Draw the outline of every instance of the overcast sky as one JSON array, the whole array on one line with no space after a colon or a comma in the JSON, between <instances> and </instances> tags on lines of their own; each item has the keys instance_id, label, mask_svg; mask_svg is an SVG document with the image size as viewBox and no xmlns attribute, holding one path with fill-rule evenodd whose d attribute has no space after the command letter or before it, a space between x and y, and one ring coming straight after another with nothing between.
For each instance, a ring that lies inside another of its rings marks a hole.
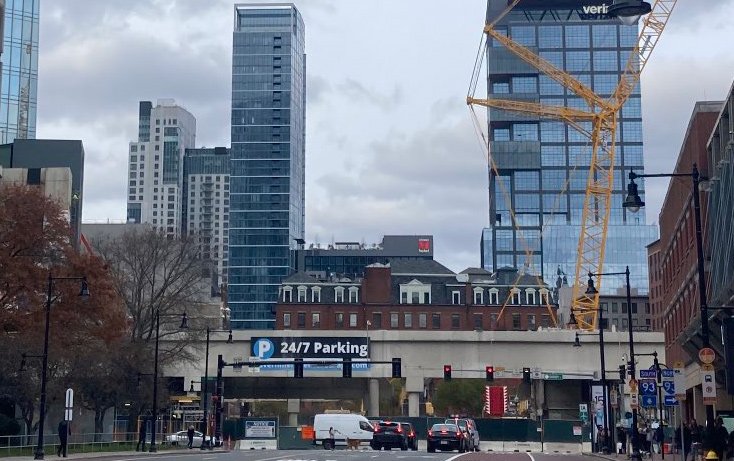
<instances>
[{"instance_id":1,"label":"overcast sky","mask_svg":"<svg viewBox=\"0 0 734 461\"><path fill-rule=\"evenodd\" d=\"M482 228L488 225L487 160L472 126L465 100L484 21L485 0L303 0L295 2L306 23L307 80L306 205L307 242L357 241L378 242L384 234L434 234L436 259L456 271L480 264L479 243ZM43 0L41 8L37 138L82 139L85 149L84 221L124 220L126 212L127 143L137 138L137 101L173 98L197 118L197 146L230 146L232 0ZM734 77L734 58L729 45L734 29L731 19L734 0L680 1L642 77L646 172L671 172L695 101L724 99ZM656 222L667 179L647 182L647 222Z\"/></svg>"}]
</instances>

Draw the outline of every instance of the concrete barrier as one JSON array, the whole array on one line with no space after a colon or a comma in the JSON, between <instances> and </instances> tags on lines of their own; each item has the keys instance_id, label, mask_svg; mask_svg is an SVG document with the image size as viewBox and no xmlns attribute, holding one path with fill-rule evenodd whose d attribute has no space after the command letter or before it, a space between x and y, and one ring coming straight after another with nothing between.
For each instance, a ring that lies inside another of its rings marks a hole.
<instances>
[{"instance_id":1,"label":"concrete barrier","mask_svg":"<svg viewBox=\"0 0 734 461\"><path fill-rule=\"evenodd\" d=\"M542 452L542 446L540 442L504 442L504 447L503 451L508 452L519 452L523 453L530 452Z\"/></svg>"},{"instance_id":2,"label":"concrete barrier","mask_svg":"<svg viewBox=\"0 0 734 461\"><path fill-rule=\"evenodd\" d=\"M261 450L268 449L277 450L277 439L242 439L236 441L235 448L237 450Z\"/></svg>"},{"instance_id":3,"label":"concrete barrier","mask_svg":"<svg viewBox=\"0 0 734 461\"><path fill-rule=\"evenodd\" d=\"M556 453L573 454L577 454L582 452L582 445L579 443L572 443L550 442L545 442L543 445L543 451L546 453Z\"/></svg>"}]
</instances>

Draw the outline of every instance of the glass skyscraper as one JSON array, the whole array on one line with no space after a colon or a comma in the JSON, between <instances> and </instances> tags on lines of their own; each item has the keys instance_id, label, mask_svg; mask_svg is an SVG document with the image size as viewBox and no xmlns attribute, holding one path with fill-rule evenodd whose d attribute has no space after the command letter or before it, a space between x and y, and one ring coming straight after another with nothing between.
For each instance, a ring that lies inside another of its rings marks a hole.
<instances>
[{"instance_id":1,"label":"glass skyscraper","mask_svg":"<svg viewBox=\"0 0 734 461\"><path fill-rule=\"evenodd\" d=\"M2 80L0 84L0 143L9 143L16 139L35 139L36 127L39 26L39 16L40 0L12 0L5 2L3 41L2 54L0 58L2 66Z\"/></svg>"},{"instance_id":2,"label":"glass skyscraper","mask_svg":"<svg viewBox=\"0 0 734 461\"><path fill-rule=\"evenodd\" d=\"M545 280L555 280L557 269L574 276L584 199L592 151L590 139L562 121L489 109L490 154L498 171L489 170L490 227L484 229L481 242L483 267L490 270L508 266L522 268L527 262L526 249L534 250L527 270L536 274L542 271ZM615 89L638 37L638 25L626 26L606 14L602 3L596 0L524 0L497 24L496 29L576 78L600 96L609 97ZM632 286L640 293L648 293L646 246L657 238L657 227L645 225L644 213L634 214L622 209L628 171L643 173L643 151L641 97L638 85L619 114L616 145L613 189L603 272L624 271L625 266L630 265ZM498 43L490 41L487 50L487 85L489 97L590 110L583 99L526 63ZM488 0L487 20L492 21L507 7L506 0ZM607 277L602 285L602 292L611 292L624 282ZM581 122L581 126L590 132L591 122ZM644 181L638 180L641 196L644 192Z\"/></svg>"},{"instance_id":3,"label":"glass skyscraper","mask_svg":"<svg viewBox=\"0 0 734 461\"><path fill-rule=\"evenodd\" d=\"M231 310L232 328L267 329L274 327L274 310L280 282L295 269L294 250L304 238L305 214L305 30L301 15L293 4L252 3L235 5L233 42L230 195L228 304Z\"/></svg>"}]
</instances>

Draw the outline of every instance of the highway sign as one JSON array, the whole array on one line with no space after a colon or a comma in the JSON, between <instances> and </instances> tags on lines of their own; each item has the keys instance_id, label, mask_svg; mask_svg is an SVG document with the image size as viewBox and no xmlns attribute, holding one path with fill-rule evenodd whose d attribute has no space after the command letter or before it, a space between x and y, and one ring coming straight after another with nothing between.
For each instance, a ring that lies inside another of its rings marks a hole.
<instances>
[{"instance_id":1,"label":"highway sign","mask_svg":"<svg viewBox=\"0 0 734 461\"><path fill-rule=\"evenodd\" d=\"M673 369L662 369L662 381L661 385L664 392L666 405L667 405L668 397L673 397L674 401L675 391L675 385L674 378L675 374Z\"/></svg>"},{"instance_id":2,"label":"highway sign","mask_svg":"<svg viewBox=\"0 0 734 461\"><path fill-rule=\"evenodd\" d=\"M642 406L645 407L653 407L653 408L657 406L657 396L655 395L642 395Z\"/></svg>"},{"instance_id":3,"label":"highway sign","mask_svg":"<svg viewBox=\"0 0 734 461\"><path fill-rule=\"evenodd\" d=\"M639 384L640 394L644 396L656 396L657 392L657 386L655 380L641 380Z\"/></svg>"},{"instance_id":4,"label":"highway sign","mask_svg":"<svg viewBox=\"0 0 734 461\"><path fill-rule=\"evenodd\" d=\"M714 350L710 348L706 347L699 350L698 356L700 361L705 364L710 364L714 362L716 356Z\"/></svg>"},{"instance_id":5,"label":"highway sign","mask_svg":"<svg viewBox=\"0 0 734 461\"><path fill-rule=\"evenodd\" d=\"M674 395L665 395L664 398L664 405L667 406L675 406L679 405L678 401Z\"/></svg>"},{"instance_id":6,"label":"highway sign","mask_svg":"<svg viewBox=\"0 0 734 461\"><path fill-rule=\"evenodd\" d=\"M656 370L652 369L653 370L645 370L643 369L638 371L641 379L646 379L644 378L651 379L656 379L657 377Z\"/></svg>"}]
</instances>

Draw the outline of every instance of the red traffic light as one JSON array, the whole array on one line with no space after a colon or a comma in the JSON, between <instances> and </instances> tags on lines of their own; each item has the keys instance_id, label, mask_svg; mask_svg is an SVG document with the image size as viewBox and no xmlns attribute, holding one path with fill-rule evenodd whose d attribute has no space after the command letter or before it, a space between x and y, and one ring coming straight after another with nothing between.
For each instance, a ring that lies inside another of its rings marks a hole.
<instances>
[{"instance_id":1,"label":"red traffic light","mask_svg":"<svg viewBox=\"0 0 734 461\"><path fill-rule=\"evenodd\" d=\"M444 380L450 380L451 378L452 366L450 365L444 365L443 370L444 376Z\"/></svg>"},{"instance_id":2,"label":"red traffic light","mask_svg":"<svg viewBox=\"0 0 734 461\"><path fill-rule=\"evenodd\" d=\"M492 366L486 366L485 370L486 372L486 381L493 381L494 379L494 367Z\"/></svg>"}]
</instances>

